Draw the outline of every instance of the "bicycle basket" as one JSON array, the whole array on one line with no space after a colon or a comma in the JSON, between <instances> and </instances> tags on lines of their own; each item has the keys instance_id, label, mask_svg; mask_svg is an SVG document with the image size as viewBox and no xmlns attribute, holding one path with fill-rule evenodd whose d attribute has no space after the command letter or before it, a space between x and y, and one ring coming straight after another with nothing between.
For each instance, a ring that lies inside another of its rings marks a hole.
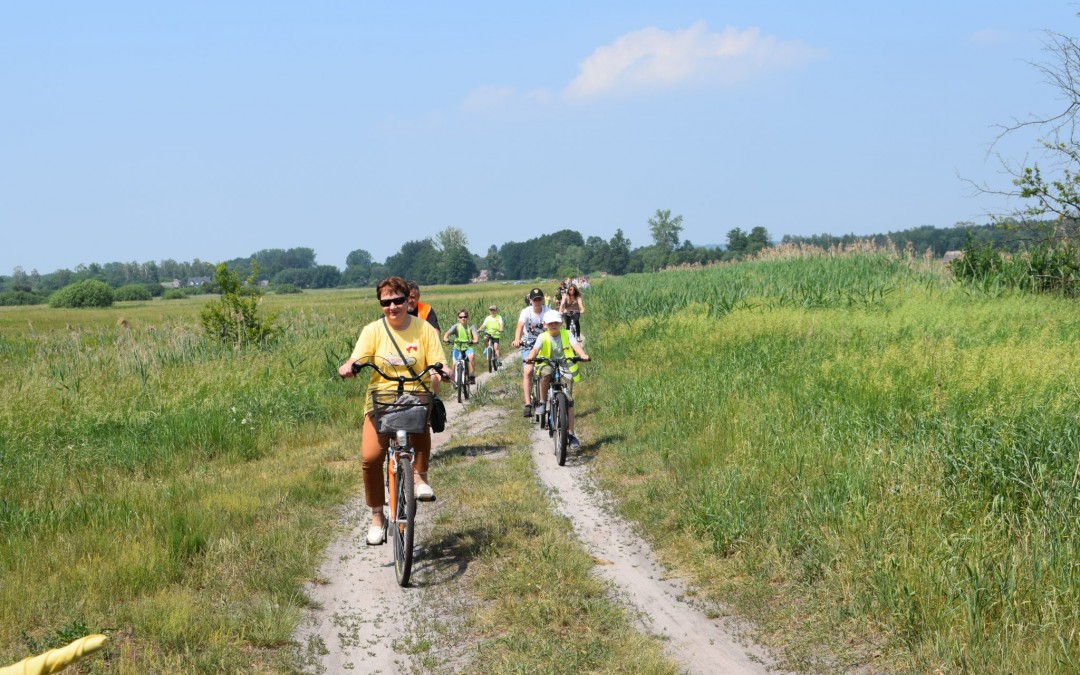
<instances>
[{"instance_id":1,"label":"bicycle basket","mask_svg":"<svg viewBox=\"0 0 1080 675\"><path fill-rule=\"evenodd\" d=\"M413 434L419 434L426 432L431 406L430 396L424 392L407 392L400 395L394 390L378 390L372 392L374 423L377 433L386 434L401 431Z\"/></svg>"}]
</instances>

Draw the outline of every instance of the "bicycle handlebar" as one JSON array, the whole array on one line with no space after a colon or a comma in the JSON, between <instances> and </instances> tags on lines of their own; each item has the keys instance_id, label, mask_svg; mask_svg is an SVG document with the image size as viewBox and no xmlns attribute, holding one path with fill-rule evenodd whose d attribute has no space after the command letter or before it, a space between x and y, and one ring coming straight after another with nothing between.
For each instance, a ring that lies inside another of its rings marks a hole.
<instances>
[{"instance_id":1,"label":"bicycle handlebar","mask_svg":"<svg viewBox=\"0 0 1080 675\"><path fill-rule=\"evenodd\" d=\"M437 372L441 376L449 379L450 375L443 370L443 364L439 362L429 365L416 375L409 377L398 375L389 375L382 371L378 366L371 362L359 363L354 362L351 367L351 371L354 375L359 373L362 369L370 367L385 379L403 384L409 382L416 382L421 380L424 375L431 371Z\"/></svg>"},{"instance_id":2,"label":"bicycle handlebar","mask_svg":"<svg viewBox=\"0 0 1080 675\"><path fill-rule=\"evenodd\" d=\"M570 357L569 359L565 358L551 359L553 358L547 358L540 356L538 356L531 359L525 359L525 363L556 363L562 361L570 363L585 362L591 361L591 357L587 358L583 358L578 356Z\"/></svg>"}]
</instances>

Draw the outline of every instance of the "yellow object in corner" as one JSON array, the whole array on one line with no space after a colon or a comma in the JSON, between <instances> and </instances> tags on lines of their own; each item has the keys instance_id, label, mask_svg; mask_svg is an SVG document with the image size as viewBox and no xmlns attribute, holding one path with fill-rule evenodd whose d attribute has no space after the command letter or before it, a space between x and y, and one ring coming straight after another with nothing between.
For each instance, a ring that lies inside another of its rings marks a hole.
<instances>
[{"instance_id":1,"label":"yellow object in corner","mask_svg":"<svg viewBox=\"0 0 1080 675\"><path fill-rule=\"evenodd\" d=\"M96 634L80 638L62 648L51 650L40 655L28 658L10 666L0 667L0 675L45 675L59 672L68 666L97 651L103 647L108 639L105 635Z\"/></svg>"}]
</instances>

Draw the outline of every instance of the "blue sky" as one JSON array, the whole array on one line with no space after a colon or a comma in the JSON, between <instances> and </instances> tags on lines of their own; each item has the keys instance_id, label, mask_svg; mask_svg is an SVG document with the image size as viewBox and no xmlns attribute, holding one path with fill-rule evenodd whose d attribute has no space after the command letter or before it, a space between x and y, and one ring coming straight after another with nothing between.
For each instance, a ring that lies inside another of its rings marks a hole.
<instances>
[{"instance_id":1,"label":"blue sky","mask_svg":"<svg viewBox=\"0 0 1080 675\"><path fill-rule=\"evenodd\" d=\"M450 225L464 229L474 252L564 228L608 238L620 227L635 246L649 243L647 220L659 207L684 216L684 237L698 244L721 243L730 228L764 226L771 234L868 233L986 219L986 213L1008 207L973 193L960 177L1005 188L1009 181L987 151L998 124L1063 107L1030 62L1044 61L1043 30L1080 34L1076 2L663 2L444 3L292 2L6 2L0 10L0 275L19 267L47 272L88 262L229 259L266 248L311 247L321 263L343 267L347 252L363 247L381 261L406 241L430 236ZM1017 135L996 147L1013 160L1034 152L1035 137Z\"/></svg>"}]
</instances>

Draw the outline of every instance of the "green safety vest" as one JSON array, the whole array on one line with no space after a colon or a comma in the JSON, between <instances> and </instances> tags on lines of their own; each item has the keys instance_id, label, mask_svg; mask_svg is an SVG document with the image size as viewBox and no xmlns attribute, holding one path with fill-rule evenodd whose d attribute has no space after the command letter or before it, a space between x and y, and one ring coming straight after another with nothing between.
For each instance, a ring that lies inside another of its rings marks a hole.
<instances>
[{"instance_id":1,"label":"green safety vest","mask_svg":"<svg viewBox=\"0 0 1080 675\"><path fill-rule=\"evenodd\" d=\"M455 327L457 330L457 342L471 343L471 332L468 327L464 327L459 324L456 324Z\"/></svg>"},{"instance_id":2,"label":"green safety vest","mask_svg":"<svg viewBox=\"0 0 1080 675\"><path fill-rule=\"evenodd\" d=\"M537 355L546 358L551 358L551 349L552 345L550 333L546 331L539 336L540 344L540 348ZM568 329L560 329L560 337L563 348L563 357L567 359L572 358L575 354L570 342L570 335ZM580 380L577 363L569 363L569 370L572 375L573 382L576 382Z\"/></svg>"}]
</instances>

